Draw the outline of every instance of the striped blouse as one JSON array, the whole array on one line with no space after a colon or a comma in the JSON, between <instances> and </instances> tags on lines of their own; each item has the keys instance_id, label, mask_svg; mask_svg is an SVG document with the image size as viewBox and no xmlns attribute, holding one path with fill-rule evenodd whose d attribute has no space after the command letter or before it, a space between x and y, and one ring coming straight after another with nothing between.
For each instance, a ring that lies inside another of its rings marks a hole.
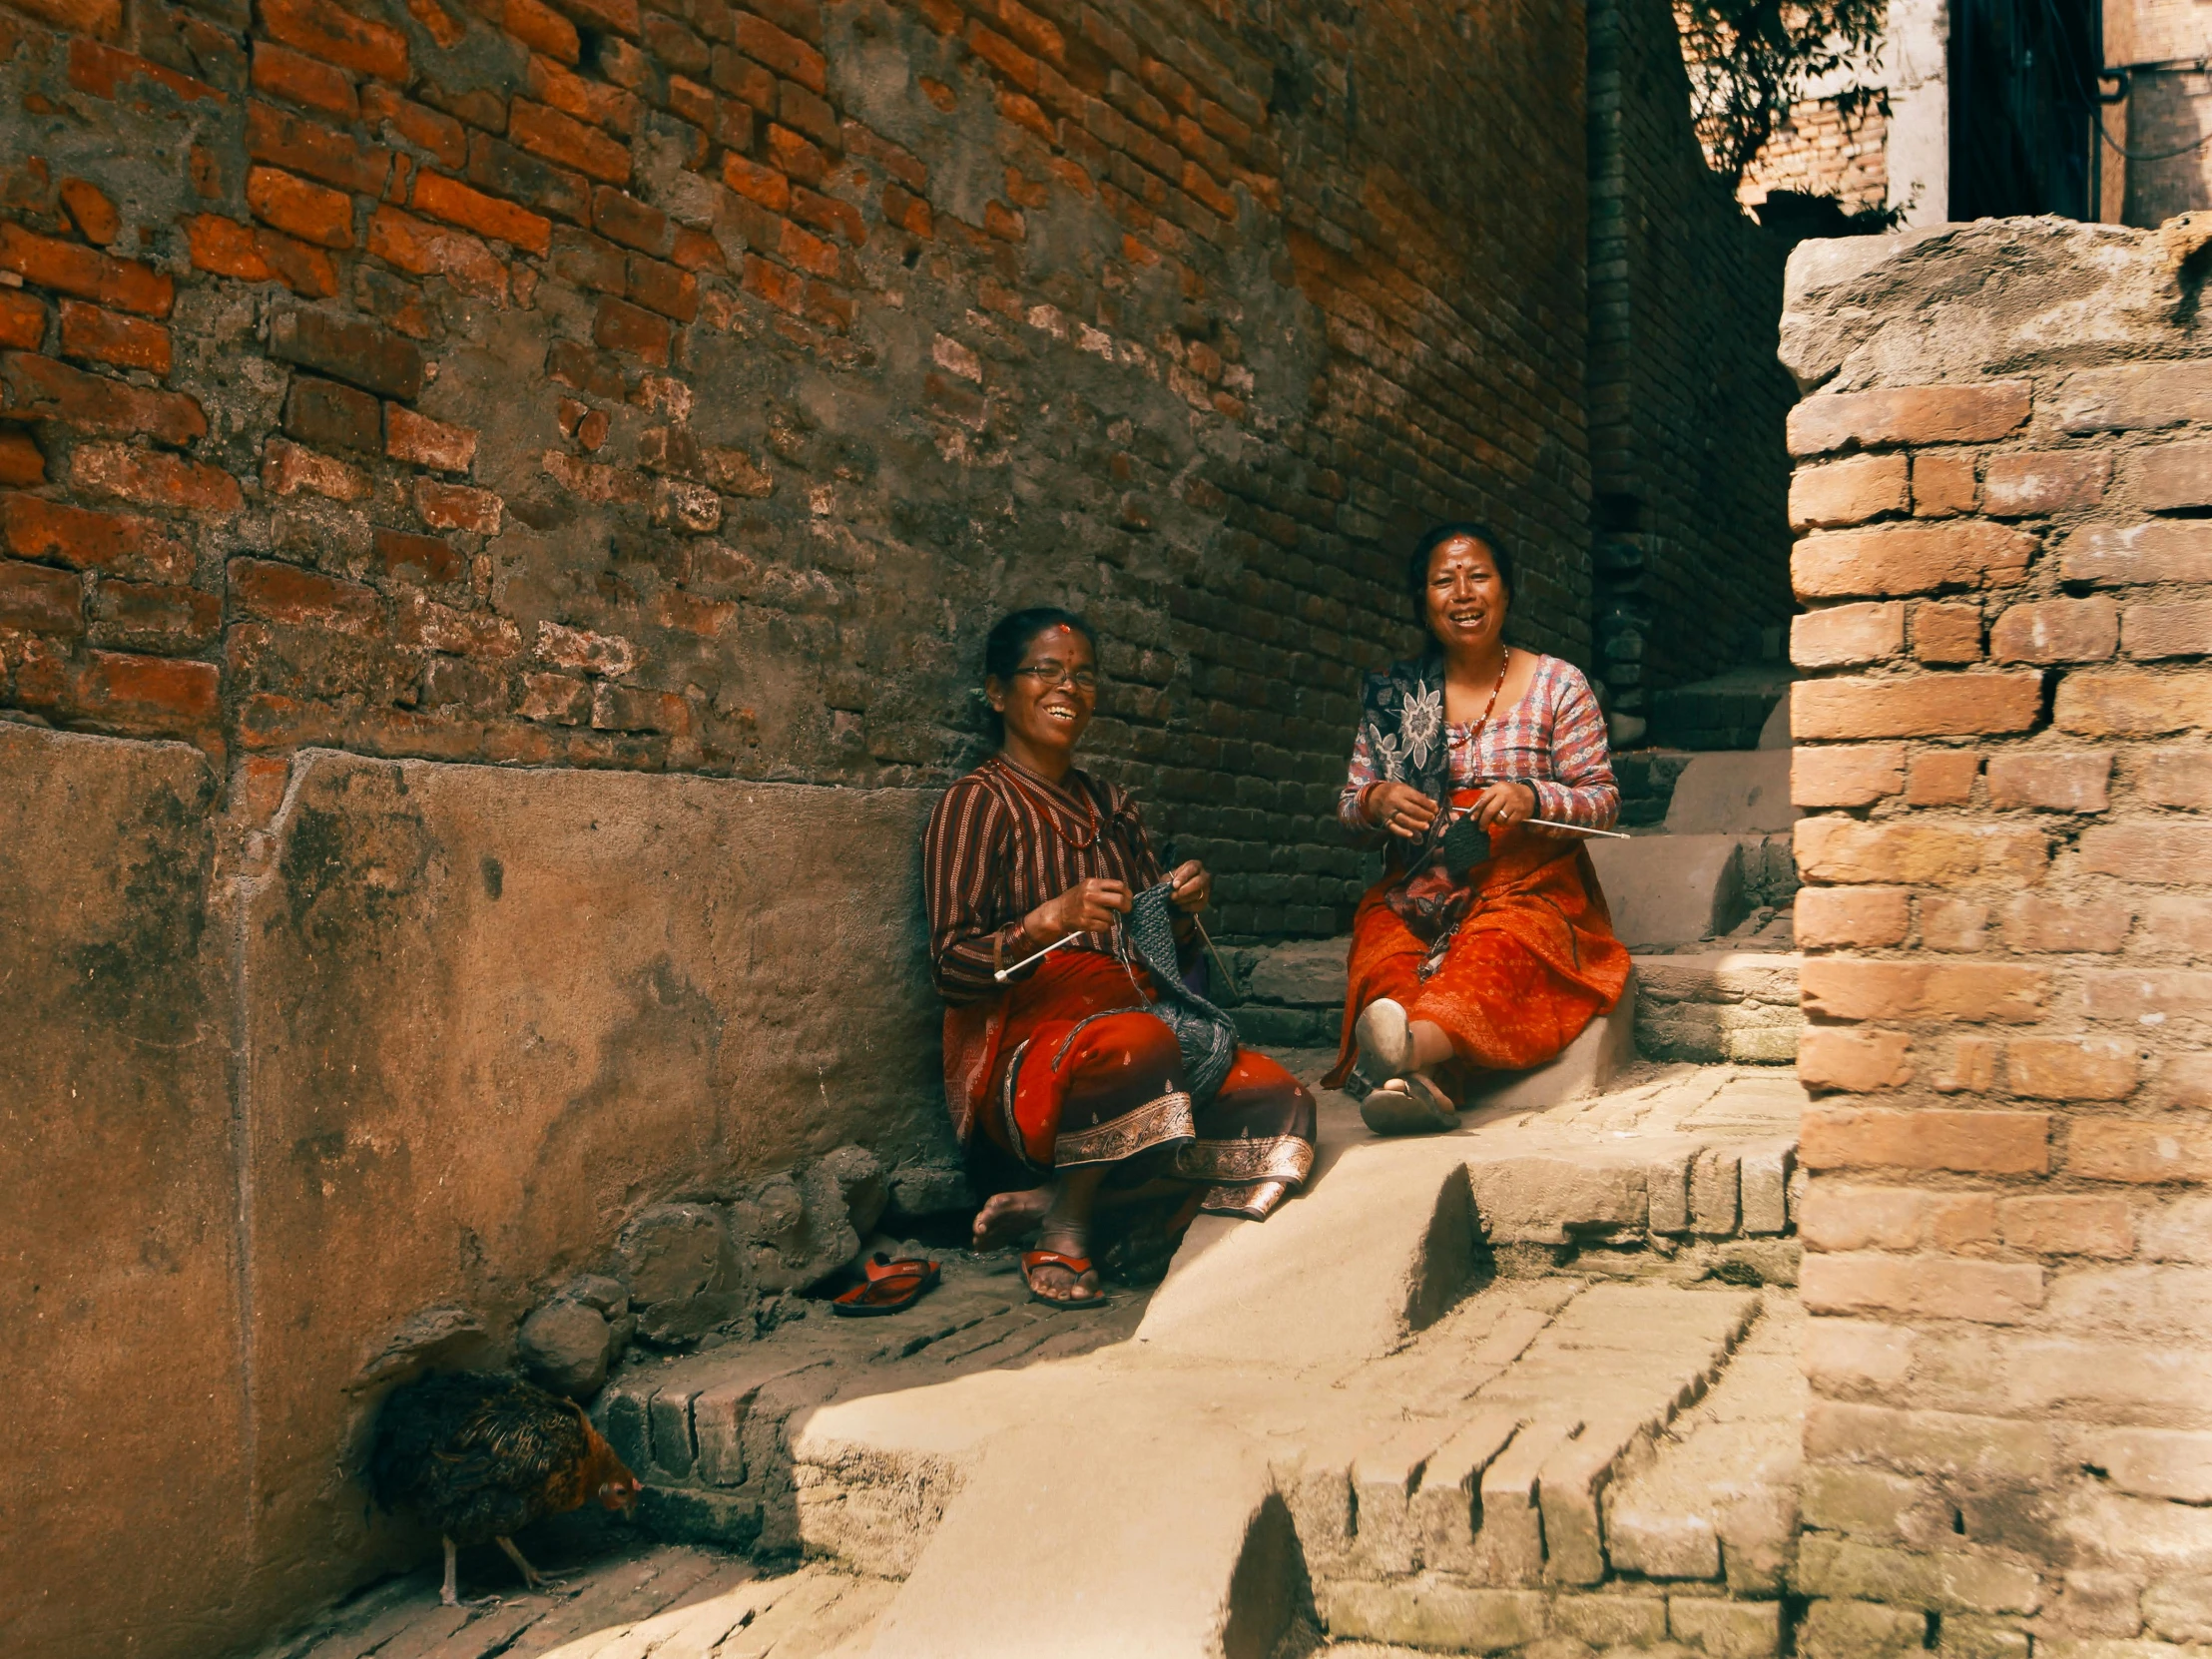
<instances>
[{"instance_id":1,"label":"striped blouse","mask_svg":"<svg viewBox=\"0 0 2212 1659\"><path fill-rule=\"evenodd\" d=\"M1589 829L1610 829L1618 815L1620 798L1610 765L1606 725L1594 694L1581 672L1559 658L1540 656L1535 680L1522 699L1476 734L1471 722L1446 725L1452 788L1472 789L1503 781L1528 782L1537 797L1536 817ZM1345 824L1363 830L1374 829L1360 813L1360 792L1380 777L1362 723L1338 815Z\"/></svg>"},{"instance_id":2,"label":"striped blouse","mask_svg":"<svg viewBox=\"0 0 2212 1659\"><path fill-rule=\"evenodd\" d=\"M924 877L933 982L948 1003L972 1002L999 989L993 971L1016 962L1039 947L1021 932L1022 917L1090 876L1123 880L1134 893L1159 882L1163 873L1135 803L1126 792L1072 769L1057 786L998 754L952 784L931 814L924 839ZM1097 932L1071 947L1112 954L1112 936Z\"/></svg>"}]
</instances>

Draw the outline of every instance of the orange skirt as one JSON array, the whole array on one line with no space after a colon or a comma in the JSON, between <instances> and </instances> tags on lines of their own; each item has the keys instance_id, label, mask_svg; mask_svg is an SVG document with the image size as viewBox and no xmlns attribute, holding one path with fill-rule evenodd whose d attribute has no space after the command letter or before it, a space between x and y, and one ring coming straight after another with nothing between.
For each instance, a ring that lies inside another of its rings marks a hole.
<instances>
[{"instance_id":1,"label":"orange skirt","mask_svg":"<svg viewBox=\"0 0 2212 1659\"><path fill-rule=\"evenodd\" d=\"M1163 1175L1205 1185L1201 1210L1260 1219L1305 1180L1314 1159L1316 1107L1309 1091L1271 1058L1243 1048L1210 1102L1193 1103L1175 1033L1147 1007L1156 998L1149 977L1099 953L1077 949L1047 960L1034 976L1012 988L973 1123L987 1140L1033 1173L1092 1165L1120 1166L1123 1180Z\"/></svg>"},{"instance_id":2,"label":"orange skirt","mask_svg":"<svg viewBox=\"0 0 2212 1659\"><path fill-rule=\"evenodd\" d=\"M1429 1020L1448 1033L1459 1069L1520 1070L1554 1059L1595 1017L1616 1005L1628 979L1630 955L1613 933L1601 889L1582 843L1546 837L1518 827L1491 833L1492 858L1470 871L1470 903L1461 919L1436 939L1423 940L1390 905L1402 877L1394 872L1369 890L1356 913L1339 1062L1325 1082L1334 1088L1347 1081L1357 1058L1354 1027L1359 1013L1381 997L1398 1001L1412 1020ZM1447 1068L1439 1083L1457 1099L1460 1085ZM1459 792L1454 805L1475 800L1475 792Z\"/></svg>"}]
</instances>

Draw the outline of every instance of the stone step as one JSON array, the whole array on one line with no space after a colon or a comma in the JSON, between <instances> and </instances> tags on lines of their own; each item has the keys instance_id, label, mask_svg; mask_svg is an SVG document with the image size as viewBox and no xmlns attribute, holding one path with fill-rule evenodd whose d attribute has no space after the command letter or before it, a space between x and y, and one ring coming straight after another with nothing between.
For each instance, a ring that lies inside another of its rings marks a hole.
<instances>
[{"instance_id":1,"label":"stone step","mask_svg":"<svg viewBox=\"0 0 2212 1659\"><path fill-rule=\"evenodd\" d=\"M1635 1043L1648 1058L1709 1063L1792 1064L1804 1025L1799 999L1799 954L1792 952L1721 950L1636 955Z\"/></svg>"},{"instance_id":2,"label":"stone step","mask_svg":"<svg viewBox=\"0 0 2212 1659\"><path fill-rule=\"evenodd\" d=\"M1792 1062L1803 1021L1798 1009L1796 953L1762 948L1777 933L1787 942L1788 922L1763 909L1746 913L1738 935L1764 921L1742 948L1722 945L1636 953L1633 983L1612 1016L1594 1023L1556 1062L1533 1073L1496 1073L1477 1098L1479 1103L1539 1107L1605 1088L1638 1057L1711 1063L1779 1064ZM1307 940L1240 952L1247 1001L1231 1010L1246 1041L1268 1049L1334 1046L1341 1028L1348 940Z\"/></svg>"},{"instance_id":3,"label":"stone step","mask_svg":"<svg viewBox=\"0 0 2212 1659\"><path fill-rule=\"evenodd\" d=\"M949 1262L945 1284L911 1313L881 1322L803 1321L753 1343L624 1372L596 1412L652 1483L649 1519L663 1532L739 1539L890 1583L866 1626L867 1653L904 1658L1033 1654L1043 1629L1055 1654L1266 1655L1290 1629L1307 1583L1328 1639L1402 1642L1450 1651L1532 1648L1554 1636L1617 1629L1623 1642L1725 1625L1739 1659L1775 1652L1742 1632L1775 1612L1763 1594L1738 1615L1731 1584L1686 1580L1673 1596L1614 1561L1603 1516L1607 1495L1655 1460L1795 1283L1791 1164L1803 1092L1784 1069L1647 1067L1610 1090L1534 1109L1493 1104L1466 1112L1456 1133L1391 1141L1368 1135L1349 1099L1322 1095L1321 1157L1312 1186L1264 1225L1201 1217L1148 1305L1123 1291L1105 1312L1073 1316L1032 1308L1007 1276ZM1051 1514L1081 1513L1085 1545L1039 1573L1009 1571L1009 1550ZM1286 1056L1301 1076L1319 1073L1327 1050Z\"/></svg>"},{"instance_id":4,"label":"stone step","mask_svg":"<svg viewBox=\"0 0 2212 1659\"><path fill-rule=\"evenodd\" d=\"M1656 829L1663 824L1680 777L1696 756L1686 751L1646 747L1626 750L1616 748L1611 760L1621 801L1618 829Z\"/></svg>"},{"instance_id":5,"label":"stone step","mask_svg":"<svg viewBox=\"0 0 2212 1659\"><path fill-rule=\"evenodd\" d=\"M1248 998L1230 1011L1245 1042L1267 1049L1335 1046L1340 1039L1347 980L1348 939L1297 942L1243 952L1247 965L1239 970ZM1534 1110L1606 1088L1637 1059L1633 983L1611 1012L1597 1017L1556 1059L1533 1069L1481 1073L1464 1105Z\"/></svg>"},{"instance_id":6,"label":"stone step","mask_svg":"<svg viewBox=\"0 0 2212 1659\"><path fill-rule=\"evenodd\" d=\"M1707 753L1693 756L1677 780L1664 823L1669 834L1786 832L1802 814L1792 803L1790 783L1792 752L1783 749Z\"/></svg>"},{"instance_id":7,"label":"stone step","mask_svg":"<svg viewBox=\"0 0 2212 1659\"><path fill-rule=\"evenodd\" d=\"M1710 1392L1672 1426L1649 1463L1608 1491L1605 1529L1614 1565L1657 1581L1697 1581L1744 1596L1777 1596L1784 1591L1789 1547L1795 1528L1803 1423L1808 1396L1800 1360L1804 1323L1803 1308L1770 1298L1767 1311Z\"/></svg>"},{"instance_id":8,"label":"stone step","mask_svg":"<svg viewBox=\"0 0 2212 1659\"><path fill-rule=\"evenodd\" d=\"M1728 931L1751 910L1751 900L1746 890L1742 842L1730 834L1664 834L1593 842L1589 849L1610 911L1615 933L1631 947L1692 943Z\"/></svg>"},{"instance_id":9,"label":"stone step","mask_svg":"<svg viewBox=\"0 0 2212 1659\"><path fill-rule=\"evenodd\" d=\"M1798 881L1788 833L1669 833L1593 842L1589 850L1609 907L1615 933L1633 949L1689 945L1727 934L1757 907L1786 905L1794 895Z\"/></svg>"},{"instance_id":10,"label":"stone step","mask_svg":"<svg viewBox=\"0 0 2212 1659\"><path fill-rule=\"evenodd\" d=\"M1339 1040L1348 985L1349 937L1332 937L1237 949L1233 952L1242 999L1229 1007L1244 1042L1264 1048L1333 1047Z\"/></svg>"},{"instance_id":11,"label":"stone step","mask_svg":"<svg viewBox=\"0 0 2212 1659\"><path fill-rule=\"evenodd\" d=\"M1467 1108L1490 1107L1524 1110L1544 1108L1603 1091L1635 1063L1638 1055L1635 1031L1637 996L1633 975L1614 1009L1596 1016L1557 1057L1543 1065L1523 1070L1476 1073L1463 1106Z\"/></svg>"}]
</instances>

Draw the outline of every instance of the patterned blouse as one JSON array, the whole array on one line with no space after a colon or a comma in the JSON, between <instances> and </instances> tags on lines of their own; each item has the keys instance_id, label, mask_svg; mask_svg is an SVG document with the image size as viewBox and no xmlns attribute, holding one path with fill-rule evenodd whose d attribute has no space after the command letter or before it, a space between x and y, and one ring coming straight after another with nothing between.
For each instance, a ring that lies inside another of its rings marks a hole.
<instances>
[{"instance_id":1,"label":"patterned blouse","mask_svg":"<svg viewBox=\"0 0 2212 1659\"><path fill-rule=\"evenodd\" d=\"M1605 722L1594 695L1581 672L1561 659L1540 655L1535 680L1523 698L1475 735L1472 723L1451 723L1446 728L1452 788L1471 789L1506 780L1531 784L1537 799L1536 817L1589 829L1610 829L1618 816L1620 797L1611 769ZM1360 812L1360 792L1382 776L1373 759L1364 724L1354 750L1338 816L1349 826L1366 831L1373 829Z\"/></svg>"},{"instance_id":2,"label":"patterned blouse","mask_svg":"<svg viewBox=\"0 0 2212 1659\"><path fill-rule=\"evenodd\" d=\"M1135 802L1127 793L1073 768L1057 786L997 754L951 785L933 811L924 838L924 892L930 928L930 960L933 982L947 1003L971 1002L1001 989L993 971L1019 961L1039 948L1021 932L1022 917L1090 876L1120 879L1135 892L1162 880L1162 870ZM1074 948L1113 954L1112 934L1086 934Z\"/></svg>"}]
</instances>

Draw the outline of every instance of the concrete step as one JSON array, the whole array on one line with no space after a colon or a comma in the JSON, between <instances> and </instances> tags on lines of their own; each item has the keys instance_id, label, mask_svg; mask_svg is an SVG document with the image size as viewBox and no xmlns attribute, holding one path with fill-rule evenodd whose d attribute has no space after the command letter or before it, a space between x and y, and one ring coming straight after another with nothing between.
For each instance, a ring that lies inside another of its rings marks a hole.
<instances>
[{"instance_id":1,"label":"concrete step","mask_svg":"<svg viewBox=\"0 0 2212 1659\"><path fill-rule=\"evenodd\" d=\"M1589 850L1608 904L1616 934L1631 947L1691 943L1729 930L1752 908L1744 877L1743 847L1737 836L1725 834L1664 834L1593 842Z\"/></svg>"},{"instance_id":2,"label":"concrete step","mask_svg":"<svg viewBox=\"0 0 2212 1659\"><path fill-rule=\"evenodd\" d=\"M1633 949L1683 946L1726 935L1759 906L1784 906L1795 896L1797 876L1788 833L1669 833L1593 842L1589 849L1618 936Z\"/></svg>"},{"instance_id":3,"label":"concrete step","mask_svg":"<svg viewBox=\"0 0 2212 1659\"><path fill-rule=\"evenodd\" d=\"M1544 1108L1603 1091L1635 1063L1638 1055L1635 1031L1637 992L1632 973L1630 982L1612 1011L1597 1016L1553 1061L1527 1070L1478 1073L1464 1102L1466 1108L1487 1107L1527 1110Z\"/></svg>"},{"instance_id":4,"label":"concrete step","mask_svg":"<svg viewBox=\"0 0 2212 1659\"><path fill-rule=\"evenodd\" d=\"M1804 1023L1799 1003L1799 955L1794 952L1720 949L1636 956L1635 1040L1640 1051L1649 1058L1710 1063L1792 1064Z\"/></svg>"},{"instance_id":5,"label":"concrete step","mask_svg":"<svg viewBox=\"0 0 2212 1659\"><path fill-rule=\"evenodd\" d=\"M946 1284L911 1313L855 1329L811 1319L754 1343L624 1372L597 1412L654 1485L654 1524L675 1531L749 1512L758 1540L890 1585L864 1631L865 1651L888 1659L1035 1654L1043 1630L1053 1654L1267 1655L1293 1626L1307 1584L1326 1639L1497 1652L1602 1630L1633 1646L1721 1619L1740 1659L1778 1651L1742 1633L1778 1625L1771 1594L1686 1579L1678 1596L1614 1559L1603 1514L1608 1493L1663 1456L1686 1410L1725 1382L1738 1350L1793 1304L1792 1159L1803 1090L1776 1068L1645 1066L1611 1089L1536 1109L1492 1105L1467 1112L1456 1133L1397 1141L1371 1137L1344 1096L1325 1095L1316 1181L1265 1225L1202 1217L1148 1304L1125 1293L1103 1314L1052 1314L1015 1301L1008 1281L949 1263ZM1020 1541L1068 1514L1081 1515L1084 1546L1036 1573L1012 1570ZM1286 1056L1301 1075L1317 1075L1327 1051Z\"/></svg>"},{"instance_id":6,"label":"concrete step","mask_svg":"<svg viewBox=\"0 0 2212 1659\"><path fill-rule=\"evenodd\" d=\"M1791 750L1782 749L1708 753L1694 756L1678 778L1664 823L1669 834L1786 832L1802 814L1790 801Z\"/></svg>"}]
</instances>

